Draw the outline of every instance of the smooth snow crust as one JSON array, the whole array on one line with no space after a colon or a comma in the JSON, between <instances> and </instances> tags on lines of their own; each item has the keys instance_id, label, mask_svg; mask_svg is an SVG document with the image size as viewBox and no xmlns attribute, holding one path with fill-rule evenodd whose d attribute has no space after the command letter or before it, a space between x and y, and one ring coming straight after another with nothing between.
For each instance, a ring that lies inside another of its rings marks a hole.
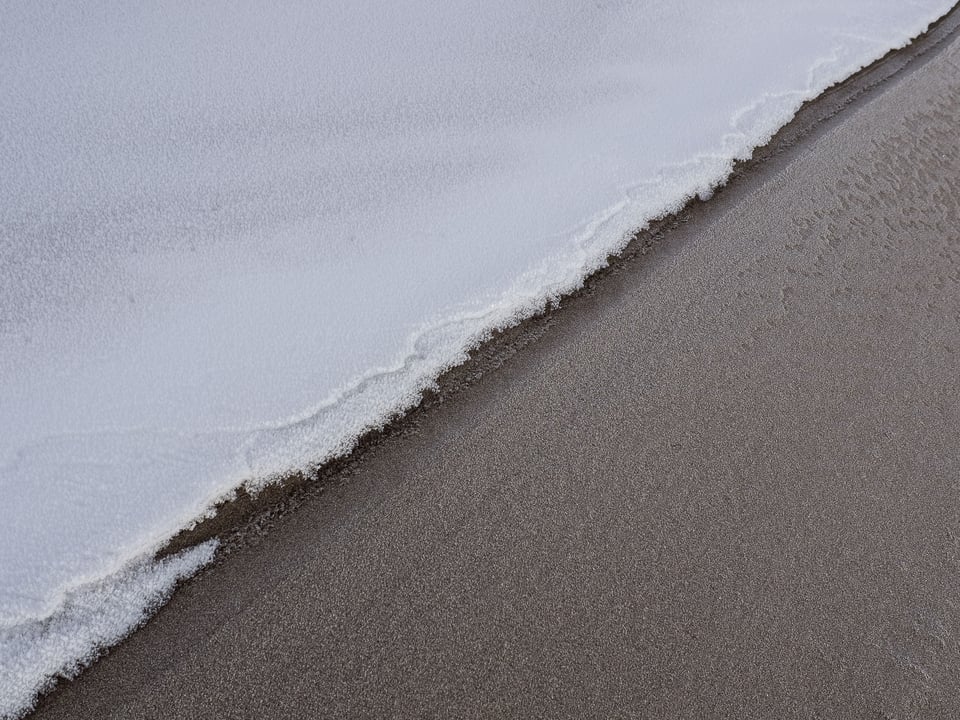
<instances>
[{"instance_id":1,"label":"smooth snow crust","mask_svg":"<svg viewBox=\"0 0 960 720\"><path fill-rule=\"evenodd\" d=\"M28 654L35 623L62 613L76 590L125 572L244 483L258 485L347 451L360 433L416 402L420 392L493 329L513 323L575 287L644 224L723 182L733 167L793 116L801 103L923 31L953 4L944 0L770 0L516 3L413 0L409 2L155 3L14 0L0 10L0 630ZM63 663L83 654L79 644L62 637ZM143 610L151 596L131 594L131 607ZM3 707L24 696L4 685Z\"/></svg>"}]
</instances>

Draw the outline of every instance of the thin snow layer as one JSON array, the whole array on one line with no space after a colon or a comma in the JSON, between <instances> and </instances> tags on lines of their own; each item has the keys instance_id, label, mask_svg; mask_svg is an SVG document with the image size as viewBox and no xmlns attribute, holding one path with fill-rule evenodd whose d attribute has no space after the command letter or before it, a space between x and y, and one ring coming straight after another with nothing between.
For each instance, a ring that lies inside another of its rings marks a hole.
<instances>
[{"instance_id":1,"label":"thin snow layer","mask_svg":"<svg viewBox=\"0 0 960 720\"><path fill-rule=\"evenodd\" d=\"M50 617L11 628L0 628L0 718L14 718L23 714L33 706L37 696L58 677L72 677L93 660L99 652L120 640L145 620L151 611L167 599L178 581L192 574L211 560L215 549L215 541L210 541L158 562L139 562L107 578L69 593L56 613Z\"/></svg>"},{"instance_id":2,"label":"thin snow layer","mask_svg":"<svg viewBox=\"0 0 960 720\"><path fill-rule=\"evenodd\" d=\"M12 0L0 10L0 629L26 654L36 622L63 612L75 589L124 571L245 482L256 485L347 451L361 432L414 403L423 389L494 328L511 324L576 286L645 223L725 181L733 165L790 119L802 102L923 31L952 5L948 0L735 0L707 3L679 0L525 3L450 0L210 3ZM64 654L84 652L64 635Z\"/></svg>"}]
</instances>

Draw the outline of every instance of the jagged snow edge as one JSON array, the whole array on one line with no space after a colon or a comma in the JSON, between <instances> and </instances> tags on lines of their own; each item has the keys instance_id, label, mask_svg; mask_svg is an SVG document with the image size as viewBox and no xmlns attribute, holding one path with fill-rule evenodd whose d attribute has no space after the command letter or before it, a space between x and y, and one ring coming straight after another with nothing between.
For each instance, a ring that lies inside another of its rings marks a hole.
<instances>
[{"instance_id":1,"label":"jagged snow edge","mask_svg":"<svg viewBox=\"0 0 960 720\"><path fill-rule=\"evenodd\" d=\"M143 560L131 563L120 572L72 591L56 614L42 621L0 632L0 718L16 720L34 708L39 695L53 687L59 678L72 678L94 661L103 651L119 642L140 626L168 600L178 582L194 574L213 559L218 542L209 541L159 561Z\"/></svg>"}]
</instances>

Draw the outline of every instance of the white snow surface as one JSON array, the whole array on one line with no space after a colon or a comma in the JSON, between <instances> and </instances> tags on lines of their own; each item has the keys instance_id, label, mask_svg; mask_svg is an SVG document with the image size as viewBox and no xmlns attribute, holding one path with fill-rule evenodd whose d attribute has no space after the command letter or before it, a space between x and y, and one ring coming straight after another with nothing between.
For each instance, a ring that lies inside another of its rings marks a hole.
<instances>
[{"instance_id":1,"label":"white snow surface","mask_svg":"<svg viewBox=\"0 0 960 720\"><path fill-rule=\"evenodd\" d=\"M704 3L683 0L516 2L450 0L208 3L14 0L0 5L0 631L28 653L36 623L61 615L77 589L118 578L244 483L256 486L346 452L361 432L416 402L420 392L492 330L516 322L577 285L644 224L725 181L735 161L765 142L809 98L920 33L952 6L948 0L734 0ZM64 636L63 664L82 651ZM132 592L130 606L141 611L151 596Z\"/></svg>"}]
</instances>

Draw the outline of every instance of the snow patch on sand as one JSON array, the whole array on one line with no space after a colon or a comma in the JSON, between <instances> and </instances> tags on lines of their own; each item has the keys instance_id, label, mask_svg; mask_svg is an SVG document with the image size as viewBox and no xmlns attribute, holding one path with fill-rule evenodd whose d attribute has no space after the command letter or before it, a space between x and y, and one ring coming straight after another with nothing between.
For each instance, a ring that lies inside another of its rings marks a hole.
<instances>
[{"instance_id":1,"label":"snow patch on sand","mask_svg":"<svg viewBox=\"0 0 960 720\"><path fill-rule=\"evenodd\" d=\"M255 2L136 5L115 0L13 1L0 8L0 571L0 626L9 660L42 678L61 667L30 660L32 643L60 642L62 654L84 658L102 640L93 615L76 615L70 632L44 636L35 629L66 613L79 587L109 586L243 484L254 488L348 451L360 434L416 403L422 391L492 331L513 324L578 286L644 224L714 190L810 98L923 31L953 4L944 0L813 0L790 4L765 0L517 3L446 0L289 2L277 7ZM13 707L15 687L3 685L3 707Z\"/></svg>"}]
</instances>

